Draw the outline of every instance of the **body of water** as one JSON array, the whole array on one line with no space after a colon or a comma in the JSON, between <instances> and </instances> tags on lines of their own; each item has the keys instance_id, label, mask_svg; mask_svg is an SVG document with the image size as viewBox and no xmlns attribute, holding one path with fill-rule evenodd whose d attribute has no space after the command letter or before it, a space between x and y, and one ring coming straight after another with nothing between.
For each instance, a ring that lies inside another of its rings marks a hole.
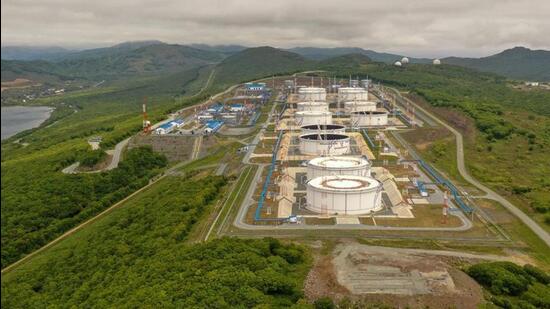
<instances>
[{"instance_id":1,"label":"body of water","mask_svg":"<svg viewBox=\"0 0 550 309\"><path fill-rule=\"evenodd\" d=\"M37 127L42 123L49 118L53 108L45 106L9 106L5 107L1 107L1 139L4 140L22 131Z\"/></svg>"}]
</instances>

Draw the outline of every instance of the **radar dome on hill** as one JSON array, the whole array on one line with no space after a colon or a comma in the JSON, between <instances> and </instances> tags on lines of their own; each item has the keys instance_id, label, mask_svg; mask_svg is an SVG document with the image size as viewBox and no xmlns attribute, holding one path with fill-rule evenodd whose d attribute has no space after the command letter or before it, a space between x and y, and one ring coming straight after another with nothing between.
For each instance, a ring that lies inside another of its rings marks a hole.
<instances>
[{"instance_id":1,"label":"radar dome on hill","mask_svg":"<svg viewBox=\"0 0 550 309\"><path fill-rule=\"evenodd\" d=\"M403 64L399 61L396 61L394 64L394 66L401 67L402 65Z\"/></svg>"},{"instance_id":2,"label":"radar dome on hill","mask_svg":"<svg viewBox=\"0 0 550 309\"><path fill-rule=\"evenodd\" d=\"M434 65L440 65L441 63L442 62L438 59L434 59L433 62Z\"/></svg>"},{"instance_id":3,"label":"radar dome on hill","mask_svg":"<svg viewBox=\"0 0 550 309\"><path fill-rule=\"evenodd\" d=\"M401 63L404 64L408 64L409 63L409 59L407 57L403 57L401 60Z\"/></svg>"}]
</instances>

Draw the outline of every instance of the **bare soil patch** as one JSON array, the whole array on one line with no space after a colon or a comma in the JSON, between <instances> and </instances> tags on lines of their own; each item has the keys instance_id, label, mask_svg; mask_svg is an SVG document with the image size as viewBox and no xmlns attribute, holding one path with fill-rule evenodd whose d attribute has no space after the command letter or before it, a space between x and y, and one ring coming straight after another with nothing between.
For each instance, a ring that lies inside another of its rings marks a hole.
<instances>
[{"instance_id":1,"label":"bare soil patch","mask_svg":"<svg viewBox=\"0 0 550 309\"><path fill-rule=\"evenodd\" d=\"M399 308L407 307L412 308L476 308L483 298L481 287L472 279L453 265L463 264L467 260L463 257L454 257L428 254L427 252L412 252L390 248L366 246L353 243L346 243L337 245L331 255L317 257L314 266L308 275L305 284L305 295L311 302L318 298L329 296L337 302L345 298L349 299L358 305L378 304L382 303L389 306Z\"/></svg>"}]
</instances>

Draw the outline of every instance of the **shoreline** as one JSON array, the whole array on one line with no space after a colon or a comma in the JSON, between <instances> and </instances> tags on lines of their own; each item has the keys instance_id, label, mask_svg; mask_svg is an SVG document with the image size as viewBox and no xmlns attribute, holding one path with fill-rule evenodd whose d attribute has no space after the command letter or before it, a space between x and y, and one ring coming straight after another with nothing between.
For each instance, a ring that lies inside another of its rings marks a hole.
<instances>
[{"instance_id":1,"label":"shoreline","mask_svg":"<svg viewBox=\"0 0 550 309\"><path fill-rule=\"evenodd\" d=\"M45 105L35 106L15 105L1 106L2 119L1 130L1 141L3 142L13 137L22 132L40 127L43 124L49 120L55 110L55 107Z\"/></svg>"}]
</instances>

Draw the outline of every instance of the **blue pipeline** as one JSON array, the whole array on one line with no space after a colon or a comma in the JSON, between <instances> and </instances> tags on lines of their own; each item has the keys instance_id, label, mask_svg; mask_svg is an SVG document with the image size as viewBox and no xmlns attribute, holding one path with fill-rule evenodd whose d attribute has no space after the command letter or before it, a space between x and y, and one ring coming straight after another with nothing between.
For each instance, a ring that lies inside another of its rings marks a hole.
<instances>
[{"instance_id":1,"label":"blue pipeline","mask_svg":"<svg viewBox=\"0 0 550 309\"><path fill-rule=\"evenodd\" d=\"M450 182L444 178L429 165L422 160L417 160L420 164L432 177L436 182L443 185L448 188L453 196L455 201L458 205L464 212L469 213L473 212L473 209L465 203L459 193L458 189Z\"/></svg>"},{"instance_id":2,"label":"blue pipeline","mask_svg":"<svg viewBox=\"0 0 550 309\"><path fill-rule=\"evenodd\" d=\"M362 131L370 147L371 146L373 149L376 148L375 144L373 142L369 136L368 137L367 131L368 130L364 129Z\"/></svg>"}]
</instances>

